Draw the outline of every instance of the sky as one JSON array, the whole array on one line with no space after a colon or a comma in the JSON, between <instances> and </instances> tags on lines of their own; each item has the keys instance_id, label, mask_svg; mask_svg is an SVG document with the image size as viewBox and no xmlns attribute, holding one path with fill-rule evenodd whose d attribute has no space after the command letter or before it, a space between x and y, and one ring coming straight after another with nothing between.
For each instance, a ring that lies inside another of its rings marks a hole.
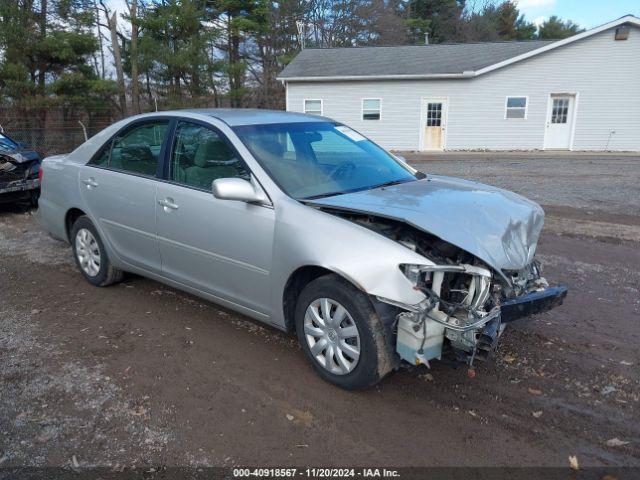
<instances>
[{"instance_id":1,"label":"sky","mask_svg":"<svg viewBox=\"0 0 640 480\"><path fill-rule=\"evenodd\" d=\"M519 8L529 21L534 21L538 24L550 16L556 15L564 19L570 19L584 28L589 29L619 18L627 14L632 14L640 17L640 0L517 0ZM125 0L106 0L119 11L126 11Z\"/></svg>"},{"instance_id":2,"label":"sky","mask_svg":"<svg viewBox=\"0 0 640 480\"><path fill-rule=\"evenodd\" d=\"M584 28L589 29L608 22L628 14L632 14L640 17L640 0L518 0L518 5L521 12L525 14L528 20L540 23L551 15L556 15L564 19L570 19Z\"/></svg>"}]
</instances>

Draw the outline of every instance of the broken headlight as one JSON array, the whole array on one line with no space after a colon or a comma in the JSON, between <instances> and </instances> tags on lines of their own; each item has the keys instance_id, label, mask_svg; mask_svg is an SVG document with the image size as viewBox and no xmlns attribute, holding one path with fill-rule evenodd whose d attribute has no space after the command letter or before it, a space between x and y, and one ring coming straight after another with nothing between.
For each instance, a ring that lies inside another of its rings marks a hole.
<instances>
[{"instance_id":1,"label":"broken headlight","mask_svg":"<svg viewBox=\"0 0 640 480\"><path fill-rule=\"evenodd\" d=\"M401 357L411 363L424 363L441 355L445 338L454 350L470 358L470 364L477 353L492 350L495 345L496 335L485 334L489 325L498 330L500 322L500 307L491 300L491 286L492 274L490 270L478 265L461 263L457 264L425 265L405 264L400 266L402 272L413 285L426 296L424 300L398 316L398 331L397 350Z\"/></svg>"},{"instance_id":2,"label":"broken headlight","mask_svg":"<svg viewBox=\"0 0 640 480\"><path fill-rule=\"evenodd\" d=\"M417 286L420 280L422 273L421 269L422 265L403 264L399 266L401 270L407 279L415 286Z\"/></svg>"},{"instance_id":3,"label":"broken headlight","mask_svg":"<svg viewBox=\"0 0 640 480\"><path fill-rule=\"evenodd\" d=\"M487 268L467 264L453 265L420 265L404 264L399 267L403 273L412 284L428 296L452 310L457 308L461 308L477 310L482 308L489 298L492 274Z\"/></svg>"}]
</instances>

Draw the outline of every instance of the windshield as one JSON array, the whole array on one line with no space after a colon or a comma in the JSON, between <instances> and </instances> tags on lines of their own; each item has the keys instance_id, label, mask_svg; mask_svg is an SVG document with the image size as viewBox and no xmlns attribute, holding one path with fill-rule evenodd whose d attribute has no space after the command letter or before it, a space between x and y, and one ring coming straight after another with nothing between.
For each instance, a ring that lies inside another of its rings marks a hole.
<instances>
[{"instance_id":1,"label":"windshield","mask_svg":"<svg viewBox=\"0 0 640 480\"><path fill-rule=\"evenodd\" d=\"M12 151L18 148L18 145L12 140L4 135L0 133L0 150L8 151Z\"/></svg>"},{"instance_id":2,"label":"windshield","mask_svg":"<svg viewBox=\"0 0 640 480\"><path fill-rule=\"evenodd\" d=\"M379 186L416 180L417 175L385 151L364 137L348 127L327 122L300 123L235 126L234 131L279 186L290 196L297 199L309 199L374 188Z\"/></svg>"}]
</instances>

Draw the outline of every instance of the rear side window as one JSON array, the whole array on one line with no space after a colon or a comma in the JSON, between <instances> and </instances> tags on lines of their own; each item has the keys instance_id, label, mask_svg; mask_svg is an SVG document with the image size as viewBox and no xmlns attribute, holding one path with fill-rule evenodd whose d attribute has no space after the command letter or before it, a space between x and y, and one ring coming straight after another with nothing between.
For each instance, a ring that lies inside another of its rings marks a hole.
<instances>
[{"instance_id":1,"label":"rear side window","mask_svg":"<svg viewBox=\"0 0 640 480\"><path fill-rule=\"evenodd\" d=\"M160 154L168 129L169 120L159 120L137 125L122 134L117 136L108 142L90 164L139 175L152 176L156 175Z\"/></svg>"},{"instance_id":2,"label":"rear side window","mask_svg":"<svg viewBox=\"0 0 640 480\"><path fill-rule=\"evenodd\" d=\"M109 159L111 151L111 147L113 143L113 140L110 140L102 149L97 156L94 157L88 164L104 167L109 167Z\"/></svg>"}]
</instances>

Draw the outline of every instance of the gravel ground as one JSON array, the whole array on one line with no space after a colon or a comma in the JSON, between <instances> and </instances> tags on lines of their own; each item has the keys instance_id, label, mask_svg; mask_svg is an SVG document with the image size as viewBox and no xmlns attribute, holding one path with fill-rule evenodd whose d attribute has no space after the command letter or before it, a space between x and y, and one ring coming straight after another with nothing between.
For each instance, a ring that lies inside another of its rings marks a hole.
<instances>
[{"instance_id":1,"label":"gravel ground","mask_svg":"<svg viewBox=\"0 0 640 480\"><path fill-rule=\"evenodd\" d=\"M454 153L432 154L400 153L411 163L425 172L466 178L513 190L545 206L561 206L595 212L603 212L637 216L640 211L640 197L638 186L640 175L640 156L627 155L559 154L552 155L544 153L495 153Z\"/></svg>"},{"instance_id":2,"label":"gravel ground","mask_svg":"<svg viewBox=\"0 0 640 480\"><path fill-rule=\"evenodd\" d=\"M368 465L409 466L569 466L569 456L576 456L580 466L640 466L640 306L639 199L640 160L629 157L554 157L475 154L411 158L426 171L463 176L506 187L528 195L545 205L549 219L538 250L548 278L570 284L570 294L563 307L515 324L505 334L494 361L479 365L475 379L445 363L397 372L369 392L344 392L321 381L307 364L293 337L148 279L129 275L122 284L102 289L89 286L74 268L69 247L40 232L33 211L0 210L0 466L104 466L113 468L217 465L301 466Z\"/></svg>"}]
</instances>

